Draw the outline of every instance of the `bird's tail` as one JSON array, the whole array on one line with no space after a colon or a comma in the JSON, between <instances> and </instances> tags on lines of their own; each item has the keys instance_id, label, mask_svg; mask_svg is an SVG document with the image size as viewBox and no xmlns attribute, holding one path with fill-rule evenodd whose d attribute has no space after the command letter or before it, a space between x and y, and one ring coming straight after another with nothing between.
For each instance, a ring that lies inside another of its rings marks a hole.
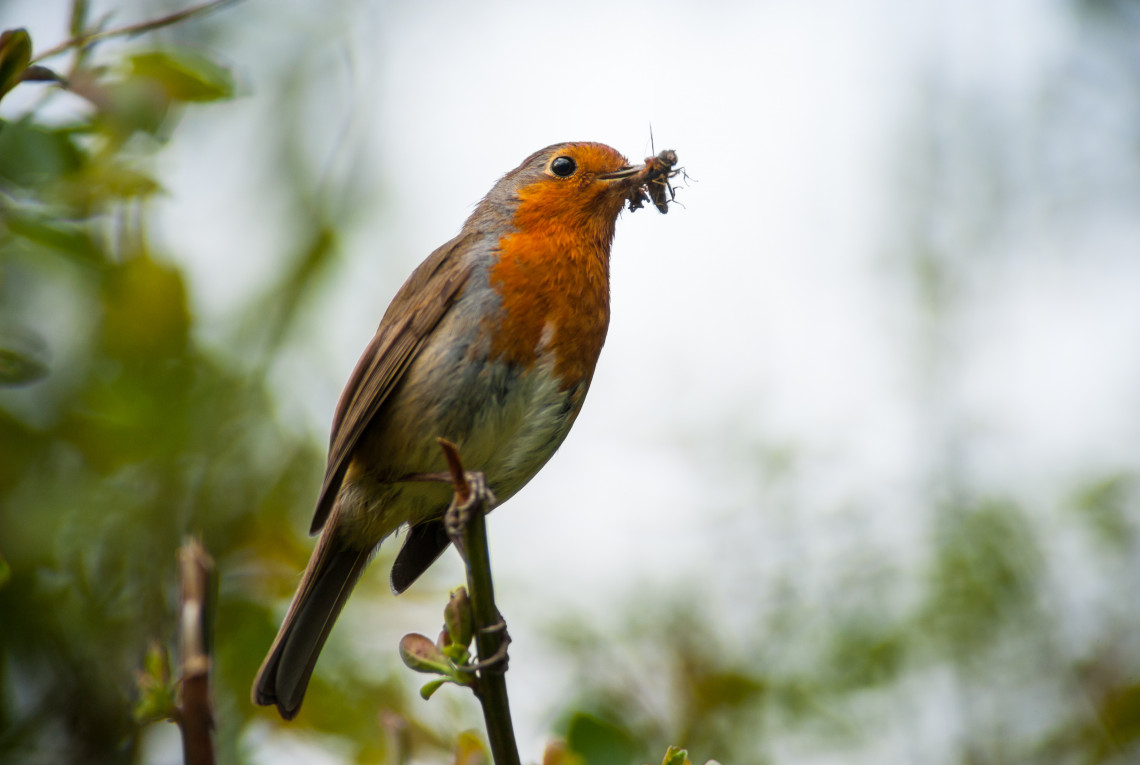
<instances>
[{"instance_id":1,"label":"bird's tail","mask_svg":"<svg viewBox=\"0 0 1140 765\"><path fill-rule=\"evenodd\" d=\"M283 719L292 719L298 712L319 654L340 612L360 575L368 563L374 550L345 548L335 538L334 528L331 523L322 533L303 576L301 583L275 640L255 679L252 690L252 701L259 705L275 704Z\"/></svg>"}]
</instances>

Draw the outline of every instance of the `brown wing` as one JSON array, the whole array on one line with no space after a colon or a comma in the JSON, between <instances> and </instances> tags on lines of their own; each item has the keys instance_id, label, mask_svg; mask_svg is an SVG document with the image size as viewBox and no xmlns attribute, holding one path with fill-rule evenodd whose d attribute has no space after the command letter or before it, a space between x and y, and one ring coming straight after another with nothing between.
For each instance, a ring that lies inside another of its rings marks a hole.
<instances>
[{"instance_id":1,"label":"brown wing","mask_svg":"<svg viewBox=\"0 0 1140 765\"><path fill-rule=\"evenodd\" d=\"M340 398L334 417L326 471L310 531L313 535L323 527L331 510L354 449L366 427L373 419L420 350L428 336L453 303L470 274L470 267L452 255L472 242L475 233L464 233L437 249L412 273L391 302L375 334L352 373Z\"/></svg>"}]
</instances>

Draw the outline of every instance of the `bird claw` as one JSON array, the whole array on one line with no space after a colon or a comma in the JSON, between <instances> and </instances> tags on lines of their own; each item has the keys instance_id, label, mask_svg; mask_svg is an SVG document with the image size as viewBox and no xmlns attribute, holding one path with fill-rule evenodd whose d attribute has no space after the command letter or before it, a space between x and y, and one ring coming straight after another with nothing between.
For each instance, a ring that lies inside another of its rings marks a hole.
<instances>
[{"instance_id":1,"label":"bird claw","mask_svg":"<svg viewBox=\"0 0 1140 765\"><path fill-rule=\"evenodd\" d=\"M475 471L465 471L463 475L468 488L468 495L466 501L459 501L458 494L445 514L444 521L447 533L454 539L462 536L463 529L469 521L475 508L481 505L485 505L488 511L496 502L495 496L487 484L485 475L481 472Z\"/></svg>"}]
</instances>

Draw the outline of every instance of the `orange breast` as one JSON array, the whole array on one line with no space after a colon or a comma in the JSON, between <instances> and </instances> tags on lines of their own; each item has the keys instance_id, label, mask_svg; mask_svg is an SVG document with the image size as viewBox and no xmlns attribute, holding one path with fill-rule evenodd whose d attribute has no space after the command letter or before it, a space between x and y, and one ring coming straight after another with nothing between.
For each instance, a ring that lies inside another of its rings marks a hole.
<instances>
[{"instance_id":1,"label":"orange breast","mask_svg":"<svg viewBox=\"0 0 1140 765\"><path fill-rule=\"evenodd\" d=\"M609 326L609 253L618 212L570 183L537 184L521 190L514 220L516 231L502 238L498 260L490 272L490 285L501 297L502 313L494 320L498 326L492 328L492 356L528 368L538 360L540 345L546 353L554 353L554 370L564 389L591 377Z\"/></svg>"}]
</instances>

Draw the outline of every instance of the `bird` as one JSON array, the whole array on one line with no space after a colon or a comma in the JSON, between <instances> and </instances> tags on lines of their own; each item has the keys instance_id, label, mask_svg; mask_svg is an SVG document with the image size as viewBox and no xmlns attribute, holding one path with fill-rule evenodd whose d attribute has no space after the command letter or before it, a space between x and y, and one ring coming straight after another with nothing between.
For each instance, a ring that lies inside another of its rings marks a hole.
<instances>
[{"instance_id":1,"label":"bird","mask_svg":"<svg viewBox=\"0 0 1140 765\"><path fill-rule=\"evenodd\" d=\"M321 534L277 635L253 683L252 702L275 707L286 721L297 715L320 652L353 587L384 540L403 526L409 529L390 573L392 591L400 595L444 552L450 542L442 519L452 497L450 484L422 479L447 468L437 439L453 441L468 468L479 471L500 505L528 483L562 444L582 407L610 324L609 262L616 221L626 204L637 210L649 196L663 213L667 210L662 188L675 173L676 154L668 150L635 166L612 147L594 141L553 144L530 155L515 169L503 175L476 206L457 235L426 258L398 290L346 384L334 413L327 464L309 533Z\"/></svg>"}]
</instances>

